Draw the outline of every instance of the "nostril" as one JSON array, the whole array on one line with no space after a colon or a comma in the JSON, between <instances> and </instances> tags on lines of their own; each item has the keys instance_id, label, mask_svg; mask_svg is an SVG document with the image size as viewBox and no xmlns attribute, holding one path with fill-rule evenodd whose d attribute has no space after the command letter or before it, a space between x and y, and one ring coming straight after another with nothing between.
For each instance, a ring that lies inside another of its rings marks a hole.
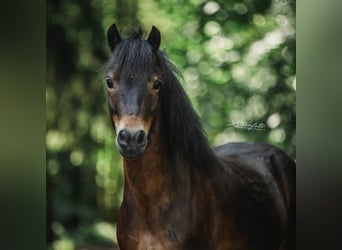
<instances>
[{"instance_id":1,"label":"nostril","mask_svg":"<svg viewBox=\"0 0 342 250\"><path fill-rule=\"evenodd\" d=\"M135 138L136 138L136 140L137 144L142 145L146 142L145 137L145 132L143 130L139 130L141 131L138 131Z\"/></svg>"},{"instance_id":2,"label":"nostril","mask_svg":"<svg viewBox=\"0 0 342 250\"><path fill-rule=\"evenodd\" d=\"M118 143L121 145L126 145L127 143L127 139L128 135L127 131L123 130L121 130L118 135Z\"/></svg>"}]
</instances>

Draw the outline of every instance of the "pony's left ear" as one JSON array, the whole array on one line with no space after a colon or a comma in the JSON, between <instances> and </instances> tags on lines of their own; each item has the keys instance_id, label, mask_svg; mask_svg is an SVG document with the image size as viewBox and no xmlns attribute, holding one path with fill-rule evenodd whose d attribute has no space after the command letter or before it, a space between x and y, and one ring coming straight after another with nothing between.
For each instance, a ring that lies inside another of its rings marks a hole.
<instances>
[{"instance_id":1,"label":"pony's left ear","mask_svg":"<svg viewBox=\"0 0 342 250\"><path fill-rule=\"evenodd\" d=\"M112 24L110 28L109 28L107 32L107 36L108 44L112 52L114 50L115 46L121 42L122 40L122 39L119 33L115 23L113 24Z\"/></svg>"},{"instance_id":2,"label":"pony's left ear","mask_svg":"<svg viewBox=\"0 0 342 250\"><path fill-rule=\"evenodd\" d=\"M155 54L158 50L160 45L161 37L160 31L154 26L152 26L152 29L147 39L152 48L152 50Z\"/></svg>"}]
</instances>

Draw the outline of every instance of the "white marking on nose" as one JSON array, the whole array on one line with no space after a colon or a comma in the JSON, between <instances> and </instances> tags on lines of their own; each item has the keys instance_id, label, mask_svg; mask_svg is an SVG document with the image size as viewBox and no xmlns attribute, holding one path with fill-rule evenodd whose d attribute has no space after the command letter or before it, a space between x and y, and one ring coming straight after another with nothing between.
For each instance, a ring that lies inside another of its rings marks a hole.
<instances>
[{"instance_id":1,"label":"white marking on nose","mask_svg":"<svg viewBox=\"0 0 342 250\"><path fill-rule=\"evenodd\" d=\"M146 132L143 125L138 125L133 127L131 126L126 126L128 125L124 122L120 121L116 132L117 136L121 130L125 129L125 130L130 132L132 133L136 132L140 130L142 130Z\"/></svg>"}]
</instances>

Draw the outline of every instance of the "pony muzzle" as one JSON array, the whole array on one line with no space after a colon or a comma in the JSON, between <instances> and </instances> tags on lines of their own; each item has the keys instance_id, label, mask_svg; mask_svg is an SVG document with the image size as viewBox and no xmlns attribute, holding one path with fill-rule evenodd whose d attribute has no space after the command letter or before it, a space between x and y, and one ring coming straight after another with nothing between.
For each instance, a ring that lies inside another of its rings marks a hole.
<instances>
[{"instance_id":1,"label":"pony muzzle","mask_svg":"<svg viewBox=\"0 0 342 250\"><path fill-rule=\"evenodd\" d=\"M147 136L144 130L142 129L136 129L122 128L117 132L116 145L120 153L124 158L131 159L135 159L142 155L147 145Z\"/></svg>"}]
</instances>

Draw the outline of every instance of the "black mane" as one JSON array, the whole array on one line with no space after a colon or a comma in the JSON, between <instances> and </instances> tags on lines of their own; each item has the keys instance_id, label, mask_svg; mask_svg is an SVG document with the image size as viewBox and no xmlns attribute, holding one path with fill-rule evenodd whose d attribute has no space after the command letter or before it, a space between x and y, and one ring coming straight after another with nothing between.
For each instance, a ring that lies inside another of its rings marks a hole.
<instances>
[{"instance_id":1,"label":"black mane","mask_svg":"<svg viewBox=\"0 0 342 250\"><path fill-rule=\"evenodd\" d=\"M127 39L120 43L113 52L113 56L109 64L109 69L122 73L133 73L138 75L153 71L153 64L156 63L158 72L161 75L162 83L159 100L160 100L161 130L161 135L165 144L167 152L171 155L173 161L182 160L195 167L202 172L208 173L212 167L217 161L213 151L209 146L208 141L201 124L198 116L192 107L191 103L178 79L181 75L175 65L170 62L164 51L158 50L154 56L151 47L146 40L142 40L142 31L134 33ZM123 69L130 72L120 72Z\"/></svg>"},{"instance_id":2,"label":"black mane","mask_svg":"<svg viewBox=\"0 0 342 250\"><path fill-rule=\"evenodd\" d=\"M198 116L194 110L188 97L180 83L177 76L180 76L178 69L168 60L166 55L163 51L158 51L157 56L157 64L160 68L163 79L163 85L160 94L161 107L162 125L163 127L161 132L166 142L167 148L173 157L180 157L194 166L205 171L217 161L212 150L209 146L208 141Z\"/></svg>"}]
</instances>

